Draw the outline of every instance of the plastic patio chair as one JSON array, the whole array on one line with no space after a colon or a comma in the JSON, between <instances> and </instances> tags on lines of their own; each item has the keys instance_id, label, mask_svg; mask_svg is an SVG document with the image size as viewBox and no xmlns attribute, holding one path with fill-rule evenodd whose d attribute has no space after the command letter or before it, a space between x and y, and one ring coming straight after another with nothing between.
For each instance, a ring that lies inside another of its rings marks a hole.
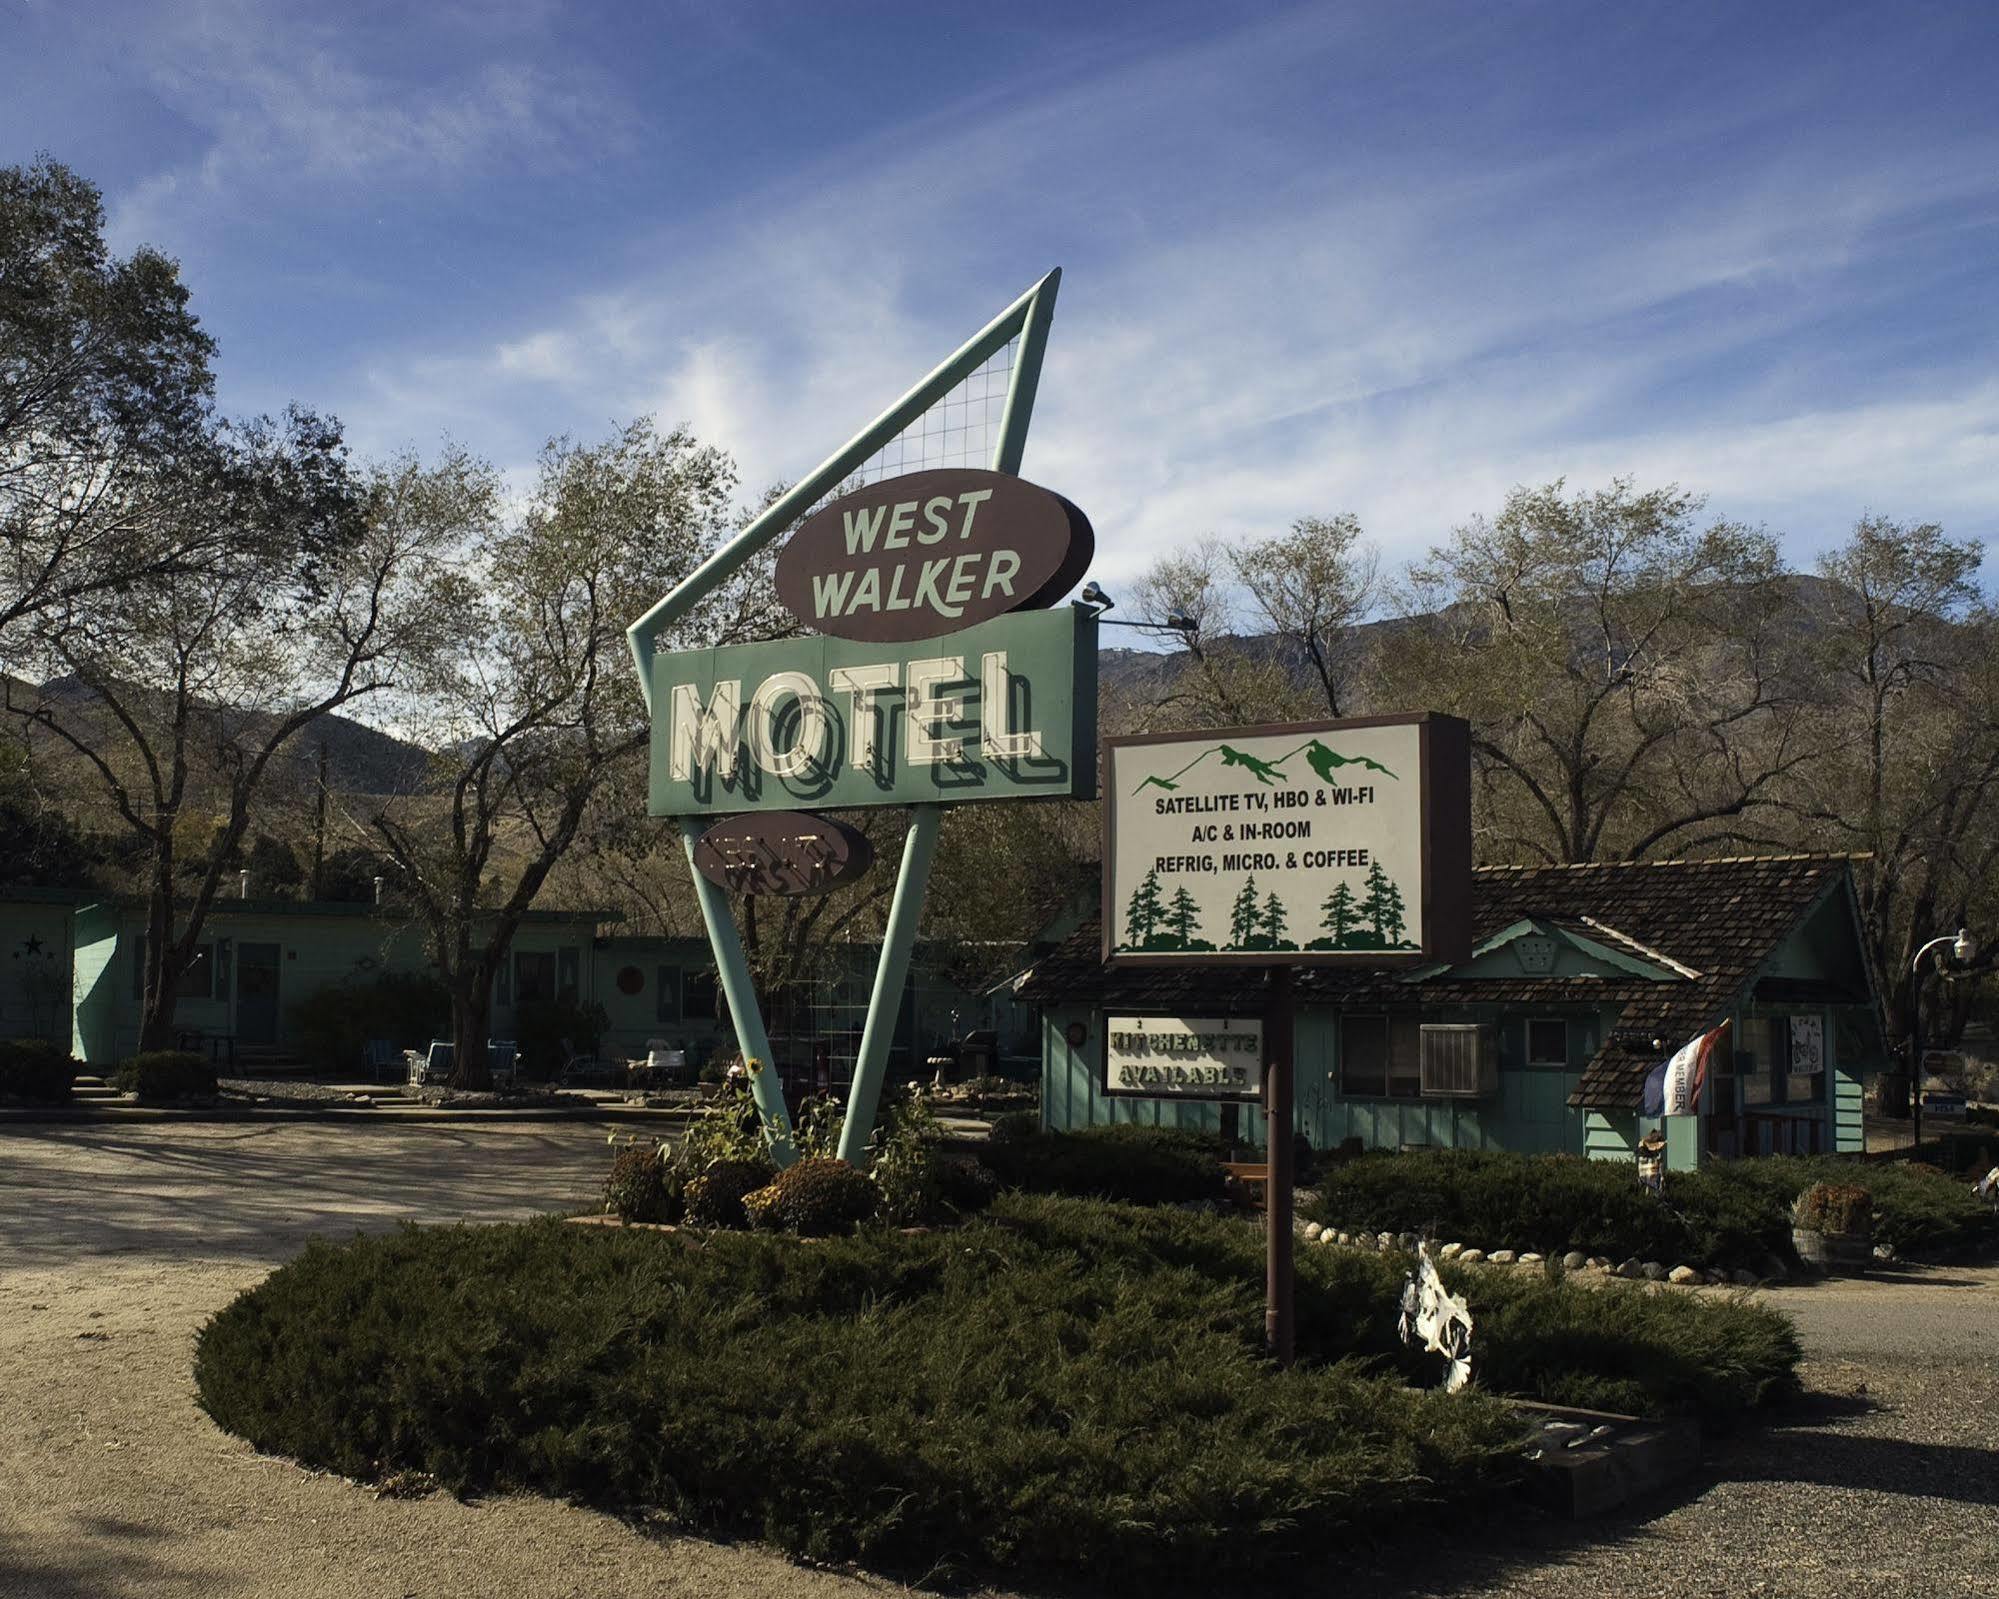
<instances>
[{"instance_id":1,"label":"plastic patio chair","mask_svg":"<svg viewBox=\"0 0 1999 1599\"><path fill-rule=\"evenodd\" d=\"M365 1045L364 1062L371 1081L381 1081L385 1073L393 1078L395 1068L402 1063L402 1053L389 1039L371 1039Z\"/></svg>"},{"instance_id":2,"label":"plastic patio chair","mask_svg":"<svg viewBox=\"0 0 1999 1599\"><path fill-rule=\"evenodd\" d=\"M518 1044L514 1041L488 1039L488 1067L491 1080L495 1083L512 1083L516 1074L518 1058Z\"/></svg>"}]
</instances>

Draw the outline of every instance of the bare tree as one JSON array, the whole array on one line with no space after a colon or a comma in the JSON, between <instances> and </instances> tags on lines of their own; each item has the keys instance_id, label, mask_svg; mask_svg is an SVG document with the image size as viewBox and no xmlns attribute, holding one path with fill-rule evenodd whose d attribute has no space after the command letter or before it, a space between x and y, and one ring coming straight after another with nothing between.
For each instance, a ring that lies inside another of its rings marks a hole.
<instances>
[{"instance_id":1,"label":"bare tree","mask_svg":"<svg viewBox=\"0 0 1999 1599\"><path fill-rule=\"evenodd\" d=\"M1811 843L1854 852L1867 949L1891 1020L1902 1037L1914 1031L1916 986L1910 969L1918 947L1967 923L1989 928L1999 906L1999 627L1977 584L1983 549L1976 541L1953 541L1934 523L1906 524L1871 515L1860 519L1845 545L1823 558L1809 604L1813 668L1826 688L1821 758L1799 771L1789 787ZM1965 1021L1967 988L1951 992L1933 984L1927 998L1937 1015L1921 1031L1940 1040L1954 1040ZM1989 937L1973 960L1975 969L1992 970L1999 943Z\"/></svg>"},{"instance_id":2,"label":"bare tree","mask_svg":"<svg viewBox=\"0 0 1999 1599\"><path fill-rule=\"evenodd\" d=\"M32 613L34 659L48 677L38 690L7 684L5 706L28 731L66 751L99 788L141 862L148 909L140 1048L160 1049L170 1042L177 986L192 964L226 864L242 844L273 763L302 730L335 709L394 687L401 662L420 652L434 609L426 593L436 549L426 533L382 514L349 475L337 427L296 410L281 425L257 424L231 433L195 535L214 552L199 566L178 565ZM206 832L207 856L190 889L180 880L190 837Z\"/></svg>"},{"instance_id":3,"label":"bare tree","mask_svg":"<svg viewBox=\"0 0 1999 1599\"><path fill-rule=\"evenodd\" d=\"M1358 518L1345 512L1335 517L1302 517L1283 535L1231 547L1228 554L1233 573L1268 632L1294 649L1306 664L1323 698L1326 714L1337 719L1353 712L1354 679L1366 652L1361 626L1373 616L1381 596L1378 550L1365 539Z\"/></svg>"},{"instance_id":4,"label":"bare tree","mask_svg":"<svg viewBox=\"0 0 1999 1599\"><path fill-rule=\"evenodd\" d=\"M1567 494L1563 481L1512 491L1497 519L1466 523L1411 574L1413 599L1428 615L1402 631L1394 654L1398 697L1464 715L1473 725L1491 853L1569 862L1645 853L1735 837L1775 802L1776 785L1810 759L1796 677L1785 654L1783 571L1772 538L1725 520L1697 526L1703 500L1674 486L1641 492L1621 478L1600 491Z\"/></svg>"}]
</instances>

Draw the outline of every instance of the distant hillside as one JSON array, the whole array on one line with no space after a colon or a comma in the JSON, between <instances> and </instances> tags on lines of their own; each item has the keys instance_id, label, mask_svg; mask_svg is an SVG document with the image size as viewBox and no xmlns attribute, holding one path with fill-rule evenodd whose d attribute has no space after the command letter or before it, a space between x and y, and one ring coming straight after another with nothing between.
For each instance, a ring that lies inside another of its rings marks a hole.
<instances>
[{"instance_id":1,"label":"distant hillside","mask_svg":"<svg viewBox=\"0 0 1999 1599\"><path fill-rule=\"evenodd\" d=\"M342 715L329 714L316 718L290 740L279 757L280 771L274 775L277 789L307 789L317 784L321 748L325 749L328 785L337 792L359 795L405 795L421 792L427 785L431 755L421 747ZM39 692L53 702L70 705L88 704L95 696L75 678L59 678L44 684ZM0 732L18 735L23 731L18 717L0 718ZM12 688L16 704L39 691L17 681Z\"/></svg>"}]
</instances>

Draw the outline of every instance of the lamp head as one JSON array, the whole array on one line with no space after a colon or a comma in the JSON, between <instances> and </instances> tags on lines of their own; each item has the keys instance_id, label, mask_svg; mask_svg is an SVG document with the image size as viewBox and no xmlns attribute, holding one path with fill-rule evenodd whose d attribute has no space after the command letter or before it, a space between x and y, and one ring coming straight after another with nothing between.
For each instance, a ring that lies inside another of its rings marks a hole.
<instances>
[{"instance_id":1,"label":"lamp head","mask_svg":"<svg viewBox=\"0 0 1999 1599\"><path fill-rule=\"evenodd\" d=\"M1956 962L1964 964L1969 962L1975 950L1975 945L1965 929L1961 928L1952 943L1951 952Z\"/></svg>"},{"instance_id":2,"label":"lamp head","mask_svg":"<svg viewBox=\"0 0 1999 1599\"><path fill-rule=\"evenodd\" d=\"M1113 608L1114 602L1094 579L1084 586L1080 597L1083 603L1102 611Z\"/></svg>"}]
</instances>

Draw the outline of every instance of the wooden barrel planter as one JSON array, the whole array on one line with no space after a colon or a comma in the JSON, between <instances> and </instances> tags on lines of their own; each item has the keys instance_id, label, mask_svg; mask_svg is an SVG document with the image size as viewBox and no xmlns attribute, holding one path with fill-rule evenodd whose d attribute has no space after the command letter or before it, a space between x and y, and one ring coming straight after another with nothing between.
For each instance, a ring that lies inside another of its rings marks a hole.
<instances>
[{"instance_id":1,"label":"wooden barrel planter","mask_svg":"<svg viewBox=\"0 0 1999 1599\"><path fill-rule=\"evenodd\" d=\"M1831 1234L1794 1226L1792 1233L1794 1249L1802 1262L1809 1268L1824 1274L1863 1274L1872 1261L1872 1232L1861 1234Z\"/></svg>"}]
</instances>

